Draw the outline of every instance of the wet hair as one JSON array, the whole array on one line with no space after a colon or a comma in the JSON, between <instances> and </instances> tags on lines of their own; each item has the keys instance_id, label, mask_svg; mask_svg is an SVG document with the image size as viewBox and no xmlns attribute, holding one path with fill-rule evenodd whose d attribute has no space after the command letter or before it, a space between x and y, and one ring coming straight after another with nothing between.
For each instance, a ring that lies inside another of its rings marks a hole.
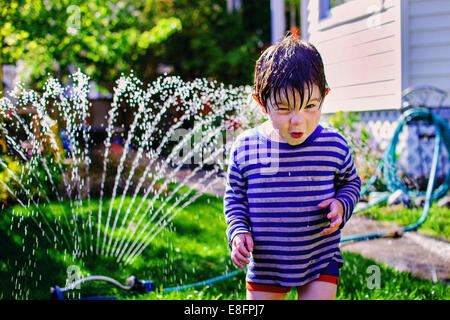
<instances>
[{"instance_id":1,"label":"wet hair","mask_svg":"<svg viewBox=\"0 0 450 320\"><path fill-rule=\"evenodd\" d=\"M283 40L267 48L256 62L254 80L254 93L261 103L267 110L268 106L267 103L272 96L274 98L273 102L277 108L282 98L283 94L289 99L288 90L292 90L294 100L292 105L296 106L295 95L295 89L299 92L301 97L300 106L302 106L305 99L308 101L312 94L314 84L318 86L322 99L325 95L328 88L324 72L324 68L322 59L316 48L310 43L301 39L295 35L287 35ZM291 101L287 100L290 106Z\"/></svg>"}]
</instances>

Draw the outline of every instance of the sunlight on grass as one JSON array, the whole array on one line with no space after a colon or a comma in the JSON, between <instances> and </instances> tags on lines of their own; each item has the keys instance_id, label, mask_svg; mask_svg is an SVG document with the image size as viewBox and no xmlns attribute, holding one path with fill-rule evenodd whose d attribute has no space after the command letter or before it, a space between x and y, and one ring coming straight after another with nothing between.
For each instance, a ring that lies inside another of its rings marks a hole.
<instances>
[{"instance_id":1,"label":"sunlight on grass","mask_svg":"<svg viewBox=\"0 0 450 320\"><path fill-rule=\"evenodd\" d=\"M423 208L406 208L402 205L385 206L383 205L377 205L357 214L364 215L372 219L377 220L394 222L402 226L410 225L418 221L423 212ZM431 236L445 239L450 242L450 208L446 207L438 207L436 203L433 203L428 213L427 219L425 221L418 230L418 232Z\"/></svg>"},{"instance_id":2,"label":"sunlight on grass","mask_svg":"<svg viewBox=\"0 0 450 320\"><path fill-rule=\"evenodd\" d=\"M115 258L89 254L75 260L84 275L105 275L124 283L126 278L133 274L144 280L153 280L158 290L145 295L136 296L102 283L83 284L82 289L72 294L70 298L76 299L86 296L106 295L129 299L211 300L216 299L245 299L245 275L242 271L235 276L208 286L200 286L177 292L167 292L163 289L194 283L232 272L236 270L231 261L225 232L226 226L223 215L223 199L207 195L203 195L190 205L182 210L178 214L135 260L131 265L116 264ZM2 299L18 298L32 298L49 299L49 287L56 285L64 286L67 279L66 271L68 266L74 263L68 250L40 239L39 244L35 244L37 237L41 232L22 209L15 207L10 207L3 212L0 218L0 236L2 243L0 255L8 257L0 266L3 275L0 279ZM341 276L337 296L339 300L358 299L450 299L449 287L442 283L435 284L431 281L415 277L405 272L399 272L387 266L353 253L343 252L345 264L341 270ZM64 202L60 204L53 203L39 208L41 213L58 221L62 212L71 212L70 203ZM380 271L380 287L375 289L369 289L367 269L371 266L377 266ZM86 201L79 210L98 212L99 201L93 198L88 209ZM382 220L387 211L377 207L371 214ZM104 199L103 210L104 219L110 204L108 199ZM119 232L108 230L108 236L113 236L113 242L119 237ZM296 294L294 290L288 295L288 299L296 299ZM408 214L399 210L396 214L402 218ZM442 210L443 219L448 216L448 211ZM119 203L116 198L113 208L117 210ZM431 221L431 225L442 225L442 221L437 222ZM23 236L24 228L28 228L28 237ZM130 203L131 199L126 197L124 207ZM435 211L434 206L429 214L432 219ZM406 224L416 218L412 217L404 220ZM439 232L441 227L427 227ZM22 289L18 289L16 283L21 283ZM156 210L162 203L155 203ZM26 296L24 286L29 292ZM96 223L92 229L97 230Z\"/></svg>"}]
</instances>

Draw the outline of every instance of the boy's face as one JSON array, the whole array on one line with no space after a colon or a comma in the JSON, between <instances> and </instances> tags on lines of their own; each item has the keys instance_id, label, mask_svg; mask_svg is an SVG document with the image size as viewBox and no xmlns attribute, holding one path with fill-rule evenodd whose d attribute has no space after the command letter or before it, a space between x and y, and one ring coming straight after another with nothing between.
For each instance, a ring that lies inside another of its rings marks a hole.
<instances>
[{"instance_id":1,"label":"boy's face","mask_svg":"<svg viewBox=\"0 0 450 320\"><path fill-rule=\"evenodd\" d=\"M262 106L262 112L268 115L270 121L273 128L280 138L280 142L284 142L293 145L297 145L303 143L314 131L318 125L321 114L321 107L323 100L318 87L314 84L312 89L312 93L308 100L306 96L301 107L300 105L301 99L299 91L287 89L288 98L282 89L278 101L278 106L274 102L274 96L267 100L267 110ZM308 93L307 88L303 92Z\"/></svg>"}]
</instances>

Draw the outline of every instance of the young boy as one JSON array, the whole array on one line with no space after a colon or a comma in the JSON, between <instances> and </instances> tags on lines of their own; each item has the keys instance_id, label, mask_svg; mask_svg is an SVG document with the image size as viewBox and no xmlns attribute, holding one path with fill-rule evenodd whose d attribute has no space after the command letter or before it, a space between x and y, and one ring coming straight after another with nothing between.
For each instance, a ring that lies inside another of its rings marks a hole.
<instances>
[{"instance_id":1,"label":"young boy","mask_svg":"<svg viewBox=\"0 0 450 320\"><path fill-rule=\"evenodd\" d=\"M349 219L358 200L361 186L346 140L338 133L319 125L322 105L328 91L322 59L314 46L291 35L266 50L257 61L255 69L254 99L260 104L262 112L268 116L268 121L257 127L246 131L237 138L230 153L226 192L224 198L224 212L228 226L227 231L233 264L242 269L248 264L246 283L247 299L283 299L292 287L296 287L299 299L335 299L340 269L343 263L339 248L340 230Z\"/></svg>"}]
</instances>

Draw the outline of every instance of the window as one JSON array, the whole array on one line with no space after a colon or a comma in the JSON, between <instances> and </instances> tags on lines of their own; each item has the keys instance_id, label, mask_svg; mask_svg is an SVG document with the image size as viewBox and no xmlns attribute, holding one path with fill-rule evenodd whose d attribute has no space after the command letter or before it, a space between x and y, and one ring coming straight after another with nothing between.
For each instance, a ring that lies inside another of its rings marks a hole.
<instances>
[{"instance_id":1,"label":"window","mask_svg":"<svg viewBox=\"0 0 450 320\"><path fill-rule=\"evenodd\" d=\"M319 18L320 20L329 17L330 13L330 0L320 0L319 5Z\"/></svg>"},{"instance_id":2,"label":"window","mask_svg":"<svg viewBox=\"0 0 450 320\"><path fill-rule=\"evenodd\" d=\"M227 9L228 13L231 13L235 11L240 11L242 6L241 1L242 0L227 0Z\"/></svg>"},{"instance_id":3,"label":"window","mask_svg":"<svg viewBox=\"0 0 450 320\"><path fill-rule=\"evenodd\" d=\"M348 0L329 0L329 7L330 9L337 6L346 3L344 2L348 2Z\"/></svg>"},{"instance_id":4,"label":"window","mask_svg":"<svg viewBox=\"0 0 450 320\"><path fill-rule=\"evenodd\" d=\"M320 0L319 5L320 6L319 11L319 18L322 19L330 17L330 10L336 7L345 3L351 2L357 0Z\"/></svg>"}]
</instances>

